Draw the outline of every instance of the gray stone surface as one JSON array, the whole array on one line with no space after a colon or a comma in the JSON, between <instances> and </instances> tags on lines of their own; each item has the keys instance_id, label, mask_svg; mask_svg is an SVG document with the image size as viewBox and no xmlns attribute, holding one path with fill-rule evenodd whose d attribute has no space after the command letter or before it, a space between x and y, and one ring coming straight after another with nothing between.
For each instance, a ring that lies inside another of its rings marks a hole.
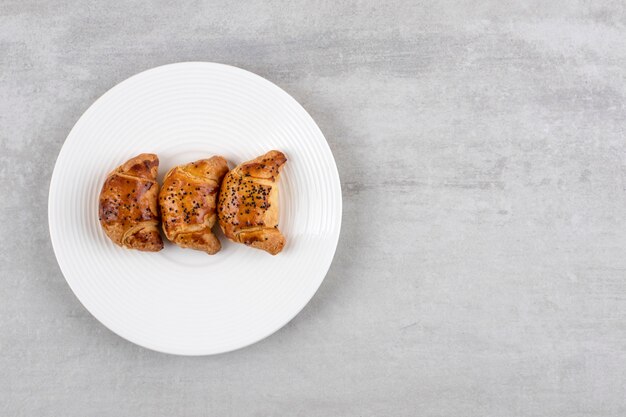
<instances>
[{"instance_id":1,"label":"gray stone surface","mask_svg":"<svg viewBox=\"0 0 626 417\"><path fill-rule=\"evenodd\" d=\"M1 0L0 11L0 415L7 416L596 416L626 416L626 9L623 2L402 1L294 2L112 2ZM328 138L341 174L344 200L343 230L335 260L318 294L297 318L270 338L238 352L210 357L176 357L142 349L109 332L82 307L63 280L50 245L47 221L48 184L58 151L75 121L98 96L128 76L156 65L190 60L223 62L249 69L279 84L307 108Z\"/></svg>"}]
</instances>

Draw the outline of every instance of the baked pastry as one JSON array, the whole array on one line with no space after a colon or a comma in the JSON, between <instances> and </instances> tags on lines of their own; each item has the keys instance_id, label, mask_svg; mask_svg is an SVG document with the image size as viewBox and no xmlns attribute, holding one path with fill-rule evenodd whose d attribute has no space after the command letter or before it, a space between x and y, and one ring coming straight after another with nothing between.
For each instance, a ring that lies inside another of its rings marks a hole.
<instances>
[{"instance_id":1,"label":"baked pastry","mask_svg":"<svg viewBox=\"0 0 626 417\"><path fill-rule=\"evenodd\" d=\"M140 154L126 162L108 175L102 188L99 198L99 220L107 236L116 244L125 248L156 252L163 248L163 242L158 229L159 221L159 216L157 204L158 189L157 176L159 161L157 156L153 154Z\"/></svg>"},{"instance_id":2,"label":"baked pastry","mask_svg":"<svg viewBox=\"0 0 626 417\"><path fill-rule=\"evenodd\" d=\"M220 242L211 230L217 219L216 211L217 197L221 181L229 169L226 160L220 156L214 156L209 159L205 159L172 168L165 176L159 196L159 202L163 224L163 229L167 238L179 246L204 251L212 255L221 249Z\"/></svg>"},{"instance_id":3,"label":"baked pastry","mask_svg":"<svg viewBox=\"0 0 626 417\"><path fill-rule=\"evenodd\" d=\"M250 161L241 164L227 174L221 186L218 207L218 214L220 226L226 237L233 241L264 250L273 255L277 254L284 248L285 238L278 228L279 213L278 198L278 182L281 169L286 160L285 155L279 151L273 150Z\"/></svg>"}]
</instances>

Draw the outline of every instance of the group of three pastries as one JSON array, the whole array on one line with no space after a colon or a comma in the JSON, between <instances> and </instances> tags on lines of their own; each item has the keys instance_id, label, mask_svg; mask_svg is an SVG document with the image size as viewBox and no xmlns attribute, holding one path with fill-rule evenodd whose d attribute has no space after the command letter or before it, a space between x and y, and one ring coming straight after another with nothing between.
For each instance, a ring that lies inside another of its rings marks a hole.
<instances>
[{"instance_id":1,"label":"group of three pastries","mask_svg":"<svg viewBox=\"0 0 626 417\"><path fill-rule=\"evenodd\" d=\"M106 234L118 246L145 251L160 251L163 247L163 241L158 229L161 223L166 238L181 247L200 250L212 255L221 249L221 243L211 230L217 221L226 237L233 241L264 250L275 256L283 249L285 238L278 229L278 189L277 184L282 166L286 161L285 155L278 151L270 151L264 155L239 165L230 171L224 158L216 156L172 168L166 175L160 190L157 181L159 160L155 154L141 154L129 160L109 174L104 183L99 200L99 220Z\"/></svg>"}]
</instances>

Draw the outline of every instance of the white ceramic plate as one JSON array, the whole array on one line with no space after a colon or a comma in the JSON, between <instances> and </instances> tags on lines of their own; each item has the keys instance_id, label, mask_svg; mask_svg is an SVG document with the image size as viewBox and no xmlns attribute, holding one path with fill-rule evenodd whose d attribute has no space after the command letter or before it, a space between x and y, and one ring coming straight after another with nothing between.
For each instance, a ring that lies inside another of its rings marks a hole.
<instances>
[{"instance_id":1,"label":"white ceramic plate","mask_svg":"<svg viewBox=\"0 0 626 417\"><path fill-rule=\"evenodd\" d=\"M71 131L59 155L52 177L49 196L49 225L53 247L62 272L73 291L86 308L109 329L132 342L157 351L189 355L215 354L240 348L265 338L286 324L306 305L320 285L332 261L340 231L342 207L340 183L335 162L324 136L307 112L290 96L274 84L250 72L222 64L193 62L162 66L135 75L109 90L86 111ZM172 166L217 154L225 157L232 167L272 149L282 150L288 158L280 179L280 228L288 240L283 252L274 257L264 252L230 242L219 233L223 248L214 256L168 244L159 253L145 253L119 248L109 241L101 229L98 219L98 195L107 173L131 157L143 152L156 153L160 159L160 178Z\"/></svg>"}]
</instances>

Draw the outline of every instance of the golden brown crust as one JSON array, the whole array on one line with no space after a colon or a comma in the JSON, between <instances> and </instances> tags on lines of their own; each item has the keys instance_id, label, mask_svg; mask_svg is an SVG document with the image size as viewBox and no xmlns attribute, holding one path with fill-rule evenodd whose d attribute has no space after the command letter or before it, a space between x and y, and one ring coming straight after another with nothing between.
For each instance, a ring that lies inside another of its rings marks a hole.
<instances>
[{"instance_id":1,"label":"golden brown crust","mask_svg":"<svg viewBox=\"0 0 626 417\"><path fill-rule=\"evenodd\" d=\"M163 247L163 242L158 230L159 216L157 204L158 184L156 180L159 163L158 157L153 154L140 154L126 162L108 175L102 188L99 198L99 220L106 234L113 242L122 247L144 251L160 251Z\"/></svg>"},{"instance_id":2,"label":"golden brown crust","mask_svg":"<svg viewBox=\"0 0 626 417\"><path fill-rule=\"evenodd\" d=\"M220 184L224 176L228 171L227 161L219 155L211 158L201 160L172 168L166 175L159 196L159 202L163 223L163 229L167 238L179 246L204 251L212 255L219 251L221 247L220 242L211 230L216 221L216 210L217 196Z\"/></svg>"},{"instance_id":3,"label":"golden brown crust","mask_svg":"<svg viewBox=\"0 0 626 417\"><path fill-rule=\"evenodd\" d=\"M241 164L227 174L221 186L218 205L218 214L220 226L226 237L233 241L264 250L273 255L277 254L284 248L285 238L278 229L279 208L278 203L278 188L277 184L282 166L286 161L286 157L282 152L273 150L250 161Z\"/></svg>"}]
</instances>

